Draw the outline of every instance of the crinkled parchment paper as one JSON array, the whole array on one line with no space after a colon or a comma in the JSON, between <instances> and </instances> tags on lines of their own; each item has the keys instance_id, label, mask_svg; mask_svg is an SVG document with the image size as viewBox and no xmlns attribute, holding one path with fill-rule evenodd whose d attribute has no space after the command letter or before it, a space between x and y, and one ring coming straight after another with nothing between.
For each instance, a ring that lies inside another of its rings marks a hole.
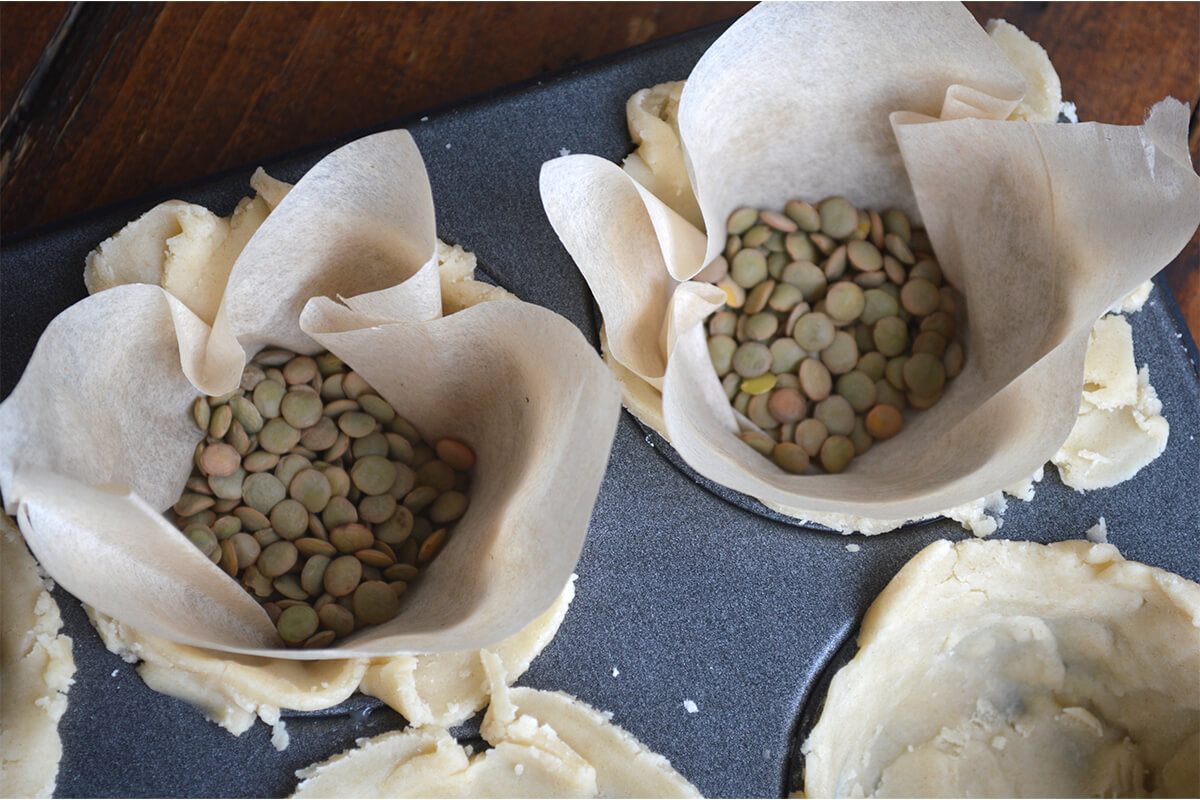
<instances>
[{"instance_id":1,"label":"crinkled parchment paper","mask_svg":"<svg viewBox=\"0 0 1200 800\"><path fill-rule=\"evenodd\" d=\"M717 40L689 75L679 105L679 130L688 171L709 237L608 161L585 155L563 157L543 165L541 191L548 218L587 280L603 313L610 352L620 365L660 394L670 443L699 474L775 506L887 519L918 518L969 502L1026 479L1056 452L1077 418L1088 332L1099 315L1170 261L1200 224L1200 181L1187 159L1187 107L1170 99L1156 105L1143 126L1065 125L1011 119L1027 93L1021 72L962 6L948 4L767 4L754 8ZM967 364L934 410L913 416L896 439L870 449L843 474L790 476L744 445L735 434L750 423L731 409L708 358L702 320L725 300L718 288L691 279L724 248L726 216L739 205L779 209L790 199L818 200L840 194L861 207L902 209L926 227L947 279L965 296Z\"/></svg>"},{"instance_id":2,"label":"crinkled parchment paper","mask_svg":"<svg viewBox=\"0 0 1200 800\"><path fill-rule=\"evenodd\" d=\"M272 744L282 751L290 740L280 709L313 711L333 707L358 690L379 698L404 716L410 726L458 724L487 704L490 686L483 669L482 651L305 661L237 655L183 645L136 630L89 608L92 621L106 646L128 662L140 662L137 671L150 688L189 702L230 733L240 736L259 718L273 727ZM259 169L250 180L258 196L242 200L227 220L200 206L172 200L161 204L127 225L90 255L84 281L93 293L129 282L153 282L174 288L191 300L209 298L213 275L226 276L240 249L292 186L273 180ZM475 256L459 247L436 242L443 315L489 300L516 299L504 289L474 280ZM574 576L549 609L515 634L487 648L501 659L507 679L514 682L555 635L574 594Z\"/></svg>"},{"instance_id":3,"label":"crinkled parchment paper","mask_svg":"<svg viewBox=\"0 0 1200 800\"><path fill-rule=\"evenodd\" d=\"M149 284L118 285L66 309L47 327L18 386L0 409L0 490L34 553L52 577L90 606L138 630L185 644L236 653L309 659L478 649L514 633L551 605L574 568L607 459L619 407L616 386L575 326L546 309L518 301L482 303L443 317L431 193L421 157L407 131L392 131L361 139L325 157L280 201L234 259L211 325L204 314L212 307ZM442 552L403 600L399 616L323 650L288 650L280 646L268 617L248 593L190 544L159 514L179 497L200 435L188 413L197 390L218 395L235 387L246 359L266 344L308 353L329 350L340 356L430 439L451 435L470 443L477 455L470 507Z\"/></svg>"}]
</instances>

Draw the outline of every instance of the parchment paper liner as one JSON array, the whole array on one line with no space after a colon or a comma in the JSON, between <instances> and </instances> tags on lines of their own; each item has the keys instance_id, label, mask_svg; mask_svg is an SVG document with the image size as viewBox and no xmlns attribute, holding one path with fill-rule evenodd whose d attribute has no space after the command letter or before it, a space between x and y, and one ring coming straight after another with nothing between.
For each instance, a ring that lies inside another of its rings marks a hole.
<instances>
[{"instance_id":1,"label":"parchment paper liner","mask_svg":"<svg viewBox=\"0 0 1200 800\"><path fill-rule=\"evenodd\" d=\"M542 169L541 192L547 215L601 305L612 358L660 392L668 440L697 472L723 485L779 506L888 519L919 518L987 495L1030 475L1056 451L1076 419L1088 331L1101 313L1171 260L1200 223L1200 183L1187 158L1187 107L1169 99L1155 106L1143 126L1041 124L1006 120L1024 95L1024 79L963 7L949 4L765 4L743 16L703 56L688 79L679 104L680 135L688 172L711 237L707 237L608 161L584 155L554 159ZM844 474L790 476L740 442L735 433L753 424L731 409L708 358L702 320L724 300L723 291L689 279L724 248L726 216L737 207L781 208L790 199L817 200L839 194L861 207L898 207L926 226L947 279L967 298L966 367L933 411L912 416L900 436L861 455Z\"/></svg>"},{"instance_id":2,"label":"parchment paper liner","mask_svg":"<svg viewBox=\"0 0 1200 800\"><path fill-rule=\"evenodd\" d=\"M576 564L616 427L619 390L598 357L573 325L548 310L518 301L486 302L442 318L431 193L420 155L408 132L394 131L365 138L338 150L313 167L263 223L235 262L212 328L177 298L151 284L117 286L87 298L58 315L42 336L21 381L0 410L0 487L31 548L52 577L83 601L136 629L183 643L228 652L305 659L479 649L516 632L552 604ZM199 437L188 408L198 389L216 395L236 387L246 358L268 343L308 353L329 349L347 362L431 440L451 434L471 444L477 455L469 508L442 551L402 600L401 614L390 623L366 629L327 649L302 651L280 647L268 616L242 588L208 560L158 513L179 499Z\"/></svg>"}]
</instances>

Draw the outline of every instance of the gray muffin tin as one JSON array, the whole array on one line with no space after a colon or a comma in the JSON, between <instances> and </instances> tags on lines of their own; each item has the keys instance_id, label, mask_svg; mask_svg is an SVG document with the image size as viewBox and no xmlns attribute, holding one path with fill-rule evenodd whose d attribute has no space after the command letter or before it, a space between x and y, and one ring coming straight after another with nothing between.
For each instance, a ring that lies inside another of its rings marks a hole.
<instances>
[{"instance_id":1,"label":"gray muffin tin","mask_svg":"<svg viewBox=\"0 0 1200 800\"><path fill-rule=\"evenodd\" d=\"M967 539L964 529L943 519L876 537L844 536L802 527L696 477L663 441L623 412L578 569L577 596L557 636L520 679L519 685L569 692L603 711L670 762L707 796L778 796L791 789L797 763L789 756L820 707L822 675L837 653L852 654L852 633L871 600L910 557L936 538ZM630 149L624 121L624 101L637 89L684 77L722 28L709 28L483 99L378 126L409 128L421 150L431 177L439 237L476 253L481 276L568 318L597 346L599 314L582 279L545 219L537 190L540 164L565 152L595 154L618 162ZM356 739L399 728L403 719L379 702L360 696L324 713L284 713L292 744L278 753L262 723L236 739L181 701L148 690L133 668L105 650L76 599L56 588L78 669L61 726L65 752L56 788L59 796L280 796L295 789L294 771L353 746ZM1045 542L1078 538L1102 516L1124 556L1200 580L1200 508L1195 495L1200 455L1200 395L1194 346L1168 292L1157 287L1144 311L1131 316L1137 361L1148 365L1172 429L1167 451L1128 483L1084 495L1064 487L1050 466L1032 504L1012 500L997 536ZM246 192L254 164L30 233L3 246L0 393L11 393L43 328L57 313L86 295L81 276L86 252L163 198L179 197L227 214ZM325 153L368 130L266 163L271 175L294 182ZM478 717L455 731L468 740L476 736Z\"/></svg>"}]
</instances>

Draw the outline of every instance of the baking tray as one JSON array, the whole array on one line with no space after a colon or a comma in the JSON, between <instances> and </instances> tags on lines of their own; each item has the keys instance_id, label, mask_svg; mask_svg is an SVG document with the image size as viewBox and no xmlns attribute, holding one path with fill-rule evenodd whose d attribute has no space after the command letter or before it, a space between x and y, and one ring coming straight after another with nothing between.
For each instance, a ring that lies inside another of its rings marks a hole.
<instances>
[{"instance_id":1,"label":"baking tray","mask_svg":"<svg viewBox=\"0 0 1200 800\"><path fill-rule=\"evenodd\" d=\"M800 718L810 719L821 700L814 688L836 652L851 652L850 637L867 606L907 559L936 538L969 538L959 525L941 520L876 537L844 536L800 527L694 477L660 440L623 412L578 569L577 596L556 638L517 683L568 692L613 715L613 720L663 755L707 796L779 796L790 788L790 753ZM629 149L623 106L631 92L663 81L681 79L725 26L715 26L470 103L409 117L264 163L271 174L291 182L342 142L382 128L408 127L422 151L432 183L439 237L477 253L482 276L567 317L597 346L599 317L586 285L545 219L537 189L540 164L565 152L595 154L618 161ZM238 738L206 720L196 708L147 689L133 668L104 649L77 601L56 588L78 669L61 729L65 750L56 792L61 796L280 796L295 789L294 771L353 746L356 739L401 727L403 719L379 702L359 696L328 712L284 714L292 744L282 753L271 747L269 728L260 723ZM1172 429L1167 451L1130 481L1112 489L1082 494L1064 487L1050 466L1032 504L1012 500L998 536L1046 542L1079 537L1103 515L1113 543L1128 557L1200 580L1200 507L1194 494L1200 459L1200 387L1193 345L1168 292L1157 287L1144 310L1131 316L1137 362L1147 364ZM248 189L250 165L33 232L3 245L0 255L0 394L7 396L21 374L41 331L57 313L86 295L81 278L85 254L127 222L167 197L186 199L227 215ZM469 739L479 718L456 731Z\"/></svg>"}]
</instances>

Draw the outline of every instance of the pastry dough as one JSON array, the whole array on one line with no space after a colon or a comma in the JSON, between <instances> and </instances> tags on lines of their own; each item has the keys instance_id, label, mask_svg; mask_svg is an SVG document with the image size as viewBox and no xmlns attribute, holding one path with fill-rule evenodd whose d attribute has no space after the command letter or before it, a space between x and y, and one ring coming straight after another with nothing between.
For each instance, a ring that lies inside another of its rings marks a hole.
<instances>
[{"instance_id":1,"label":"pastry dough","mask_svg":"<svg viewBox=\"0 0 1200 800\"><path fill-rule=\"evenodd\" d=\"M1121 403L1098 405L1085 389L1078 422L1070 437L1053 459L1065 483L1080 490L1112 486L1132 477L1164 450L1169 426L1159 414L1161 405L1146 373L1139 377L1134 369L1131 338L1106 317L1098 321L1091 337L1085 371L1103 394L1121 393ZM623 170L674 210L702 228L679 140L678 105L684 81L661 84L635 93L626 104L629 133L637 148L624 162ZM1009 118L1038 122L1056 121L1062 104L1061 83L1044 49L1005 20L991 20L986 27L989 35L1024 76L1029 91ZM1013 486L933 515L952 519L980 538L990 536L1000 527L1009 496L1028 502L1034 498L1034 485L1042 479L1042 468ZM605 361L622 387L622 404L646 425L668 440L659 391L613 357L602 327L601 346ZM800 509L763 500L765 506L784 515L822 525L843 533L879 534L903 527L910 519L890 520ZM1128 312L1142 308L1152 285L1147 281L1113 309ZM1113 338L1123 336L1130 341L1127 353L1119 349Z\"/></svg>"},{"instance_id":2,"label":"pastry dough","mask_svg":"<svg viewBox=\"0 0 1200 800\"><path fill-rule=\"evenodd\" d=\"M479 754L457 743L445 728L406 729L359 742L357 748L296 773L302 780L295 797L700 797L696 789L672 768L665 758L651 752L627 732L611 723L608 716L563 693L523 688L510 690L500 656L484 651L483 662L491 689L491 704L481 726L481 734L492 747Z\"/></svg>"},{"instance_id":3,"label":"pastry dough","mask_svg":"<svg viewBox=\"0 0 1200 800\"><path fill-rule=\"evenodd\" d=\"M1166 571L1127 561L1112 546L1072 540L1049 545L999 540L931 543L904 567L869 608L858 637L859 654L833 678L821 718L803 745L807 796L1196 796L1200 791L1200 586Z\"/></svg>"},{"instance_id":4,"label":"pastry dough","mask_svg":"<svg viewBox=\"0 0 1200 800\"><path fill-rule=\"evenodd\" d=\"M1020 119L1032 122L1053 122L1057 120L1062 104L1061 82L1045 50L1016 27L1004 20L992 19L986 25L987 32L1009 60L1021 73L1026 83L1026 94L1008 119Z\"/></svg>"},{"instance_id":5,"label":"pastry dough","mask_svg":"<svg viewBox=\"0 0 1200 800\"><path fill-rule=\"evenodd\" d=\"M1149 381L1148 367L1138 372L1134 358L1131 327L1121 315L1109 315L1098 321L1092 331L1085 361L1083 394L1078 418L1067 439L1053 458L1064 484L1081 491L1111 487L1129 479L1164 451L1169 437L1169 422L1161 415L1162 405Z\"/></svg>"},{"instance_id":6,"label":"pastry dough","mask_svg":"<svg viewBox=\"0 0 1200 800\"><path fill-rule=\"evenodd\" d=\"M67 707L67 695L75 670L71 639L59 633L62 624L59 609L48 591L50 584L25 546L16 524L6 515L0 514L0 568L2 576L0 600L3 628L0 650L0 795L11 797L49 797L53 793L63 751L57 725Z\"/></svg>"},{"instance_id":7,"label":"pastry dough","mask_svg":"<svg viewBox=\"0 0 1200 800\"><path fill-rule=\"evenodd\" d=\"M84 277L89 295L124 284L144 283L162 286L210 325L215 317L233 263L256 230L291 189L291 184L276 180L257 168L250 181L257 195L240 200L230 218L220 218L202 206L173 200L159 204L106 240L87 256ZM474 280L475 256L461 247L436 240L436 251L441 279L443 314L447 315L484 301L516 298L505 289Z\"/></svg>"},{"instance_id":8,"label":"pastry dough","mask_svg":"<svg viewBox=\"0 0 1200 800\"><path fill-rule=\"evenodd\" d=\"M623 161L623 169L672 209L698 228L703 229L703 222L699 206L692 190L679 140L678 108L684 81L676 81L637 91L626 103L627 123L631 138L637 149Z\"/></svg>"},{"instance_id":9,"label":"pastry dough","mask_svg":"<svg viewBox=\"0 0 1200 800\"><path fill-rule=\"evenodd\" d=\"M411 725L436 725L449 727L465 720L488 704L490 685L484 667L484 655L497 657L506 674L514 681L527 670L532 661L554 638L574 597L574 576L552 607L523 630L483 651L407 656L372 660L361 684L361 690L382 700L402 714Z\"/></svg>"},{"instance_id":10,"label":"pastry dough","mask_svg":"<svg viewBox=\"0 0 1200 800\"><path fill-rule=\"evenodd\" d=\"M257 717L280 730L280 709L314 711L336 706L359 689L384 701L416 726L429 723L449 726L461 722L488 703L488 684L484 677L480 651L386 658L302 661L224 654L179 644L131 629L92 610L92 620L107 648L129 662L141 662L138 672L150 688L194 704L210 719L237 736L246 731ZM489 649L515 681L554 636L574 595L573 578L553 605L525 629ZM286 748L286 737L279 735L277 749Z\"/></svg>"},{"instance_id":11,"label":"pastry dough","mask_svg":"<svg viewBox=\"0 0 1200 800\"><path fill-rule=\"evenodd\" d=\"M359 690L380 698L414 724L455 725L486 705L488 697L479 651L385 658L309 661L233 656L175 643L137 631L89 608L93 622L108 648L129 662L141 662L138 671L149 687L199 706L207 717L238 736L258 718L277 728L273 741L280 750L287 746L280 709L317 710L335 706ZM269 177L260 168L250 182L258 196L241 200L230 219L217 218L204 208L176 201L160 204L90 253L85 277L91 292L133 282L161 284L195 311L220 298L233 261L269 213L292 187ZM516 299L506 289L474 280L476 257L462 248L436 241L443 313L447 315L485 301ZM554 636L574 595L573 577L556 601L525 629L491 647L515 681Z\"/></svg>"},{"instance_id":12,"label":"pastry dough","mask_svg":"<svg viewBox=\"0 0 1200 800\"><path fill-rule=\"evenodd\" d=\"M213 324L233 264L249 239L292 186L269 177L260 167L249 181L257 196L241 199L230 218L221 218L202 206L174 200L159 204L106 240L87 256L84 277L89 294L129 283L145 283L162 286L208 324Z\"/></svg>"},{"instance_id":13,"label":"pastry dough","mask_svg":"<svg viewBox=\"0 0 1200 800\"><path fill-rule=\"evenodd\" d=\"M1007 508L1008 496L1027 502L1033 501L1036 484L1042 480L1045 469L1039 468L1033 475L1011 486L968 503L944 510L933 516L951 519L976 536L984 539L994 533L1002 524L1002 516ZM782 514L822 525L842 533L858 533L866 535L875 535L898 529L908 524L911 520L886 520L835 513L820 513L765 503L769 507Z\"/></svg>"},{"instance_id":14,"label":"pastry dough","mask_svg":"<svg viewBox=\"0 0 1200 800\"><path fill-rule=\"evenodd\" d=\"M1158 104L1142 126L1063 125L1009 118L1029 92L1024 74L960 4L916 4L893 7L884 21L868 6L850 3L763 3L744 15L710 46L689 74L677 108L680 146L706 230L700 230L632 176L598 155L568 155L543 163L539 183L546 216L593 293L604 320L610 355L660 393L670 445L695 473L744 495L791 508L885 519L921 519L973 501L1024 480L1044 464L1065 440L1078 414L1080 370L1090 329L1100 315L1177 254L1200 220L1200 194L1179 189L1200 182L1186 156L1187 108L1170 98ZM790 474L746 446L739 436L752 424L733 407L712 368L703 322L730 298L709 280L722 272L730 213L740 208L779 209L799 195L813 201L839 195L856 207L897 208L924 227L951 284L969 306L966 367L935 413L914 416L895 442L873 448L842 475ZM1127 224L1117 231L1109 201L1136 195L1138 215L1115 214Z\"/></svg>"},{"instance_id":15,"label":"pastry dough","mask_svg":"<svg viewBox=\"0 0 1200 800\"><path fill-rule=\"evenodd\" d=\"M135 630L89 608L91 619L106 647L127 662L139 664L138 673L151 689L183 700L199 708L206 717L236 735L242 735L259 716L269 725L279 725L281 708L308 711L329 708L345 700L356 691L368 665L367 659L301 661L226 654L181 644Z\"/></svg>"}]
</instances>

